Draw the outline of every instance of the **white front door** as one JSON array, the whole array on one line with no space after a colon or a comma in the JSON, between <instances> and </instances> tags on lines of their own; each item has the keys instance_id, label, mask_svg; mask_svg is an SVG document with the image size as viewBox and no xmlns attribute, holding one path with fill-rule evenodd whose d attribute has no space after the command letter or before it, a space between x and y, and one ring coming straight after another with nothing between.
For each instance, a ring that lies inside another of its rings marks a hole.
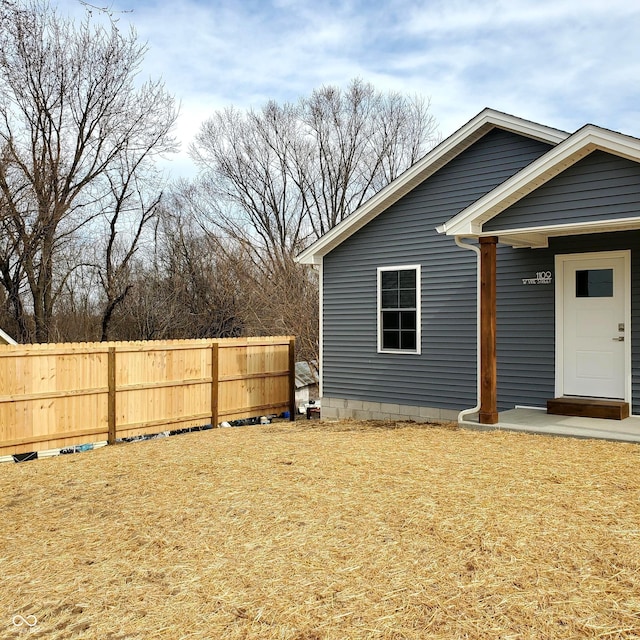
<instances>
[{"instance_id":1,"label":"white front door","mask_svg":"<svg viewBox=\"0 0 640 640\"><path fill-rule=\"evenodd\" d=\"M556 256L556 311L557 315L556 338L557 395L624 399L628 400L627 384L630 348L630 259L628 251Z\"/></svg>"}]
</instances>

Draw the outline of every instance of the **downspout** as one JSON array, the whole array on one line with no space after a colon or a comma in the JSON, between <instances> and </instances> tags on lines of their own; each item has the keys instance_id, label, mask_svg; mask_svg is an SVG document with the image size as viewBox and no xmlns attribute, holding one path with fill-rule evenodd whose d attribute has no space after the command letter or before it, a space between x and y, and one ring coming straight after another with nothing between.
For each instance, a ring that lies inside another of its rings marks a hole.
<instances>
[{"instance_id":1,"label":"downspout","mask_svg":"<svg viewBox=\"0 0 640 640\"><path fill-rule=\"evenodd\" d=\"M469 415L478 414L480 410L481 374L480 341L480 311L481 289L480 252L479 247L465 243L460 239L460 235L454 237L456 245L464 249L474 251L476 255L477 290L476 295L477 299L476 312L477 337L476 338L476 359L477 365L476 369L477 383L476 395L477 403L474 407L460 411L457 418L458 423L464 422L464 418Z\"/></svg>"}]
</instances>

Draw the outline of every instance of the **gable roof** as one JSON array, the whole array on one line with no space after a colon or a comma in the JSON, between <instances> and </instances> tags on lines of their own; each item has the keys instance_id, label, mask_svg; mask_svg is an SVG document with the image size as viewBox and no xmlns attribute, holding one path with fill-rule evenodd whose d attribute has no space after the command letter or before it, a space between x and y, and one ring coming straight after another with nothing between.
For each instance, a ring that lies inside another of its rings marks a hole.
<instances>
[{"instance_id":1,"label":"gable roof","mask_svg":"<svg viewBox=\"0 0 640 640\"><path fill-rule=\"evenodd\" d=\"M546 246L549 235L565 235L588 232L597 230L602 231L622 230L626 228L638 228L640 217L612 220L550 225L519 230L483 232L483 224L491 219L583 158L597 150L613 154L640 163L640 139L589 124L583 127L513 176L436 229L448 235L463 236L499 235L501 241L517 246Z\"/></svg>"},{"instance_id":2,"label":"gable roof","mask_svg":"<svg viewBox=\"0 0 640 640\"><path fill-rule=\"evenodd\" d=\"M373 219L493 129L498 128L551 144L557 145L569 137L569 133L542 125L491 109L486 108L454 133L439 144L397 178L371 198L348 217L328 232L298 256L296 261L307 264L320 264L324 256Z\"/></svg>"},{"instance_id":3,"label":"gable roof","mask_svg":"<svg viewBox=\"0 0 640 640\"><path fill-rule=\"evenodd\" d=\"M295 376L296 388L300 388L318 383L317 377L312 370L310 363L301 361L295 363ZM317 363L315 360L313 365L317 367Z\"/></svg>"}]
</instances>

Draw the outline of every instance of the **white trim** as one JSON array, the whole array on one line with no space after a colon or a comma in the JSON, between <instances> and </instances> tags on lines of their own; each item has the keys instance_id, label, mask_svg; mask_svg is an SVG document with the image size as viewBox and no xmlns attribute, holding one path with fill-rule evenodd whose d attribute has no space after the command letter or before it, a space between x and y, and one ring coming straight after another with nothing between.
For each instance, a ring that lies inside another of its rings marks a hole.
<instances>
[{"instance_id":1,"label":"white trim","mask_svg":"<svg viewBox=\"0 0 640 640\"><path fill-rule=\"evenodd\" d=\"M319 323L318 346L319 350L318 355L318 369L319 385L318 392L321 399L323 396L323 372L324 368L323 363L323 344L324 336L323 323L324 307L323 300L324 296L323 281L323 260L322 258L317 266L318 272L319 298Z\"/></svg>"},{"instance_id":2,"label":"white trim","mask_svg":"<svg viewBox=\"0 0 640 640\"><path fill-rule=\"evenodd\" d=\"M640 163L640 140L632 137L600 128L593 125L587 125L575 133L519 172L436 229L441 233L449 235L478 235L483 233L482 225L548 181L594 151L599 149ZM498 235L495 231L490 235Z\"/></svg>"},{"instance_id":3,"label":"white trim","mask_svg":"<svg viewBox=\"0 0 640 640\"><path fill-rule=\"evenodd\" d=\"M413 265L394 265L379 267L377 269L377 352L386 354L421 355L421 264ZM395 350L382 348L381 313L382 309L381 300L381 273L387 271L399 271L401 270L415 270L416 274L416 350L407 350L399 349Z\"/></svg>"},{"instance_id":4,"label":"white trim","mask_svg":"<svg viewBox=\"0 0 640 640\"><path fill-rule=\"evenodd\" d=\"M0 330L0 344L15 345L19 344L5 332L1 329Z\"/></svg>"},{"instance_id":5,"label":"white trim","mask_svg":"<svg viewBox=\"0 0 640 640\"><path fill-rule=\"evenodd\" d=\"M564 393L564 310L564 263L572 261L582 261L620 258L624 259L624 275L625 281L624 302L625 308L624 375L624 401L632 404L632 384L631 351L632 340L631 329L631 250L626 250L565 254L556 254L555 260L555 397L562 397Z\"/></svg>"},{"instance_id":6,"label":"white trim","mask_svg":"<svg viewBox=\"0 0 640 640\"><path fill-rule=\"evenodd\" d=\"M526 405L515 405L514 409L518 409L535 410L547 413L547 409L546 407L542 407Z\"/></svg>"},{"instance_id":7,"label":"white trim","mask_svg":"<svg viewBox=\"0 0 640 640\"><path fill-rule=\"evenodd\" d=\"M296 257L297 262L308 264L318 264L320 259L410 191L453 159L494 128L499 128L555 145L569 137L568 133L487 108L435 147L410 168L366 202L347 218Z\"/></svg>"}]
</instances>

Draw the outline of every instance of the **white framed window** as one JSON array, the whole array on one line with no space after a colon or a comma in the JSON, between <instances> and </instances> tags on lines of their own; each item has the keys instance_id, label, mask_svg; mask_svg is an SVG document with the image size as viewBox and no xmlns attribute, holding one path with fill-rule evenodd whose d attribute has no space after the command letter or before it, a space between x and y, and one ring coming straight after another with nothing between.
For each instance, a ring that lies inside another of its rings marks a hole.
<instances>
[{"instance_id":1,"label":"white framed window","mask_svg":"<svg viewBox=\"0 0 640 640\"><path fill-rule=\"evenodd\" d=\"M421 269L420 265L409 265L407 266L396 266L378 267L377 272L378 327L378 352L385 353L403 353L420 354L421 342L420 330L421 324L420 315Z\"/></svg>"}]
</instances>

